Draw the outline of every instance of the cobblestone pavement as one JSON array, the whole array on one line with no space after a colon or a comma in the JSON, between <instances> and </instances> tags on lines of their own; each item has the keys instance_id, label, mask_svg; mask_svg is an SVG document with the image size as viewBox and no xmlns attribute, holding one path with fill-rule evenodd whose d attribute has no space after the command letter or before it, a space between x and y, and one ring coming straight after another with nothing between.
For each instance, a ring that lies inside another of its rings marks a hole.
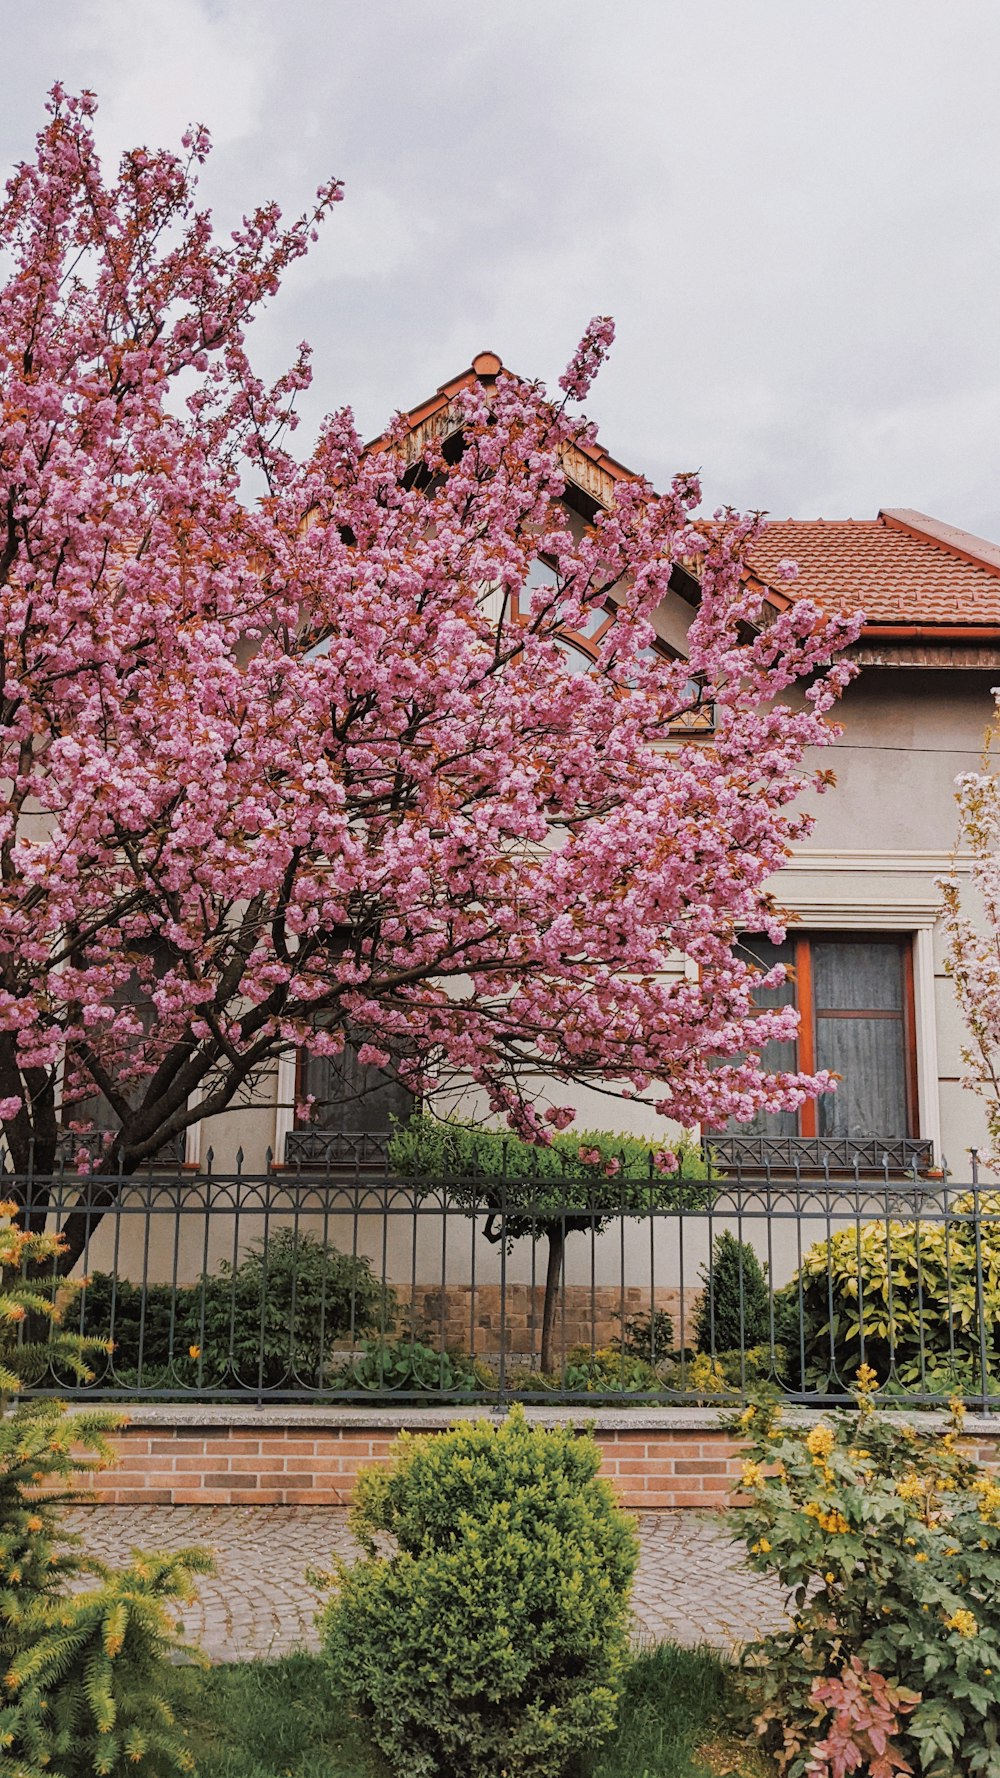
<instances>
[{"instance_id":1,"label":"cobblestone pavement","mask_svg":"<svg viewBox=\"0 0 1000 1778\"><path fill-rule=\"evenodd\" d=\"M334 1552L350 1556L355 1550L343 1509L297 1507L93 1507L74 1508L67 1516L90 1552L110 1562L124 1562L133 1547L170 1550L198 1543L215 1551L217 1575L199 1579L199 1603L185 1614L185 1632L216 1662L277 1655L316 1644L314 1617L319 1597L304 1581L307 1567L325 1568ZM727 1651L781 1619L780 1597L773 1583L744 1569L739 1552L717 1519L692 1512L664 1512L640 1517L641 1557L634 1592L634 1636L642 1645L668 1638L682 1643L709 1642Z\"/></svg>"}]
</instances>

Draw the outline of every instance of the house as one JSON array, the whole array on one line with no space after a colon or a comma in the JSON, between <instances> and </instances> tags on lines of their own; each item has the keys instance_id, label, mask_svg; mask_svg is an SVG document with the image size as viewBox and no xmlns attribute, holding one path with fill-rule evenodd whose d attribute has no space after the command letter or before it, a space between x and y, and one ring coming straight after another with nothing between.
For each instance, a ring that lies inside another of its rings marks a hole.
<instances>
[{"instance_id":1,"label":"house","mask_svg":"<svg viewBox=\"0 0 1000 1778\"><path fill-rule=\"evenodd\" d=\"M950 865L956 833L955 777L979 762L1000 668L1000 548L914 511L887 509L868 519L779 521L756 547L751 570L772 612L807 594L825 605L864 609L866 624L852 651L860 668L839 709L843 738L815 764L836 769L837 785L814 800L815 828L774 882L775 897L791 916L789 935L777 953L757 936L743 939L766 964L779 955L795 967L779 995L795 1000L802 1016L798 1043L773 1047L773 1065L831 1069L841 1077L838 1093L746 1128L712 1133L712 1147L732 1166L815 1178L824 1171L927 1175L946 1161L957 1180L968 1177L968 1150L984 1138L982 1105L961 1085L963 1029L945 966L938 880ZM188 1135L187 1164L204 1170L210 1143L220 1185L180 1195L168 1181L152 1246L144 1187L137 1185L131 1247L144 1246L127 1275L192 1280L284 1222L354 1254L367 1254L438 1344L529 1357L535 1350L542 1292L537 1242L521 1241L511 1259L462 1216L424 1215L380 1187L390 1118L406 1114L411 1101L398 1083L349 1054L335 1062L288 1053L275 1068L268 1102L235 1110ZM675 1218L656 1227L631 1224L598 1241L579 1234L567 1249L561 1301L563 1343L614 1338L617 1317L631 1304L671 1312L682 1344L715 1220ZM808 1244L829 1237L836 1193L771 1219L769 1201L759 1200L754 1234L775 1283L788 1279ZM568 454L566 503L572 524L584 528L631 472L596 444ZM486 353L409 414L411 455L458 428L453 399L475 378L489 385L503 369L497 355ZM677 564L665 599L652 618L659 650L681 659L700 591L693 571ZM581 1127L607 1126L660 1135L651 1111L579 1088L575 1096ZM587 672L609 613L563 641L573 669ZM684 738L711 744L713 711L700 706L684 720ZM101 1253L89 1261L120 1269L111 1218L100 1228ZM352 1173L372 1182L370 1197L334 1189ZM792 589L775 571L790 556L801 568ZM246 1188L226 1179L241 1154ZM307 1124L295 1109L308 1097L314 1105ZM848 1220L876 1213L855 1201ZM317 1190L296 1194L296 1181L313 1179ZM741 1205L734 1226L747 1234Z\"/></svg>"},{"instance_id":2,"label":"house","mask_svg":"<svg viewBox=\"0 0 1000 1778\"><path fill-rule=\"evenodd\" d=\"M796 966L780 997L795 997L802 1016L798 1045L773 1046L772 1065L829 1068L843 1078L836 1094L719 1138L720 1150L734 1162L841 1166L858 1154L866 1166L925 1167L946 1161L961 1176L985 1129L980 1105L961 1085L961 1023L945 968L936 881L949 866L956 836L955 777L979 763L1000 663L1000 547L916 512L887 508L871 519L772 522L756 551L752 567L774 610L800 595L866 612L865 627L852 652L861 669L838 711L844 732L832 755L837 786L814 800L816 828L773 885L779 902L794 916L793 932L778 950L755 938L752 946L763 962L783 958ZM408 1109L400 1088L372 1076L368 1095L356 1097L363 1078L354 1070L347 1107L328 1064L287 1057L279 1069L274 1121L256 1115L259 1150L269 1145L277 1159L301 1165L327 1158L339 1136L352 1156L377 1155L390 1117ZM597 445L576 450L567 462L567 504L580 526L614 498L615 486L631 472ZM496 354L485 353L408 414L412 455L454 427L453 399L474 377L488 384L503 368ZM653 623L665 653L681 655L699 592L694 576L679 566ZM600 622L589 635L566 635L565 649L574 666L585 672L601 632ZM582 1123L608 1122L608 1103L583 1090L578 1094ZM305 1089L318 1101L310 1130L296 1128L294 1108ZM799 562L800 578L792 590L774 572L789 556ZM620 1126L642 1129L642 1111L621 1105ZM710 734L711 711L699 709L684 725Z\"/></svg>"}]
</instances>

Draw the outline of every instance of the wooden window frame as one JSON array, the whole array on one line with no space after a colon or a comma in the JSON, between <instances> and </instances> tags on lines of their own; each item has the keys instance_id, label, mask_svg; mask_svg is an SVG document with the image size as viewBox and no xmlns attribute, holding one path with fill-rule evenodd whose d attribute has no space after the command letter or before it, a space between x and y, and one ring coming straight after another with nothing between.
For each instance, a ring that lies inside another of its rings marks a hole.
<instances>
[{"instance_id":1,"label":"wooden window frame","mask_svg":"<svg viewBox=\"0 0 1000 1778\"><path fill-rule=\"evenodd\" d=\"M560 629L558 637L596 665L599 648L616 619L618 609L609 595L604 606L604 618L589 637L571 628ZM668 731L671 736L697 737L714 735L715 726L715 704L699 702L696 707L675 717L670 723ZM676 649L659 637L654 637L652 648L665 662L685 659ZM510 609L512 620L525 625L529 619L521 607L521 593L515 592L510 595ZM548 567L554 566L544 551L539 553L538 560Z\"/></svg>"},{"instance_id":2,"label":"wooden window frame","mask_svg":"<svg viewBox=\"0 0 1000 1778\"><path fill-rule=\"evenodd\" d=\"M920 1122L917 1061L917 1034L915 1004L913 942L912 934L891 931L817 928L804 932L794 930L789 936L794 946L793 1003L799 1013L799 1029L796 1042L796 1067L800 1072L813 1074L818 1067L816 1037L816 1016L881 1018L902 1023L906 1106L906 1138L914 1138L919 1134ZM902 1006L900 1015L889 1009L844 1008L826 1009L816 1006L813 969L813 947L818 943L891 943L901 946L903 967ZM799 1135L804 1138L818 1138L818 1103L812 1098L798 1112Z\"/></svg>"}]
</instances>

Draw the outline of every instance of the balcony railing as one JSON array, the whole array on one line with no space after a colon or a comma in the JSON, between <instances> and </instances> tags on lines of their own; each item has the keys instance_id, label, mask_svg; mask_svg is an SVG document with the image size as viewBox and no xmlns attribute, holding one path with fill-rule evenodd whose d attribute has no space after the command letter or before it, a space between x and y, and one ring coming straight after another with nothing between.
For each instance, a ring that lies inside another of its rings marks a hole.
<instances>
[{"instance_id":1,"label":"balcony railing","mask_svg":"<svg viewBox=\"0 0 1000 1778\"><path fill-rule=\"evenodd\" d=\"M820 1138L763 1136L724 1133L707 1138L704 1146L717 1167L765 1171L777 1176L810 1173L845 1175L877 1173L906 1174L922 1173L933 1167L933 1145L929 1140L916 1138Z\"/></svg>"}]
</instances>

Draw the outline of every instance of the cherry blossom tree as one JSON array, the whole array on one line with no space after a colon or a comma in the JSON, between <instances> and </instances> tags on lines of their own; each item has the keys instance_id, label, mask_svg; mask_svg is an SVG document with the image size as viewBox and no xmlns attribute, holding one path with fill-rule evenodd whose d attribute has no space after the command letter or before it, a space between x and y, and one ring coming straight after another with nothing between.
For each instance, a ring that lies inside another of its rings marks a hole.
<instances>
[{"instance_id":1,"label":"cherry blossom tree","mask_svg":"<svg viewBox=\"0 0 1000 1778\"><path fill-rule=\"evenodd\" d=\"M180 155L137 148L106 175L92 139L93 98L54 88L34 159L14 171L0 217L0 240L10 272L0 294L0 1119L14 1170L50 1171L64 1131L107 1127L106 1148L126 1175L190 1125L272 1093L276 1056L296 1046L334 1057L347 1045L423 1094L473 1082L494 1115L536 1142L571 1122L566 1084L652 1101L664 1119L686 1124L795 1106L830 1083L761 1067L761 1046L794 1030L792 1008L752 1014L755 969L732 949L737 930L783 930L766 882L810 823L794 802L805 784L827 781L804 756L834 737L826 715L851 671L837 656L857 625L801 599L770 615L743 572L760 520L726 511L697 523L698 483L682 475L665 495L632 478L580 534L563 501L567 453L595 436L575 411L612 340L609 321L592 322L556 396L506 373L458 393L450 436L414 454L400 419L375 449L365 449L348 410L326 420L312 449L293 455L294 399L310 378L307 348L272 388L252 370L246 330L341 194L332 182L290 227L266 204L223 241L195 197L208 137L191 131ZM701 581L686 661L655 654L650 620L682 559ZM589 675L572 673L559 638L608 605L615 611ZM92 1212L114 1196L100 1157L67 1230L70 1264ZM713 734L671 741L671 725L699 698L715 706ZM544 585L526 584L539 554L553 567Z\"/></svg>"},{"instance_id":2,"label":"cherry blossom tree","mask_svg":"<svg viewBox=\"0 0 1000 1778\"><path fill-rule=\"evenodd\" d=\"M944 897L944 922L948 945L947 965L970 1037L961 1054L968 1072L962 1084L978 1092L986 1103L990 1166L1000 1167L1000 783L992 754L998 730L996 719L990 729L981 770L959 776L956 793L959 816L959 847L970 855L970 871L965 895L956 870L941 884ZM1000 688L993 695L1000 705Z\"/></svg>"}]
</instances>

